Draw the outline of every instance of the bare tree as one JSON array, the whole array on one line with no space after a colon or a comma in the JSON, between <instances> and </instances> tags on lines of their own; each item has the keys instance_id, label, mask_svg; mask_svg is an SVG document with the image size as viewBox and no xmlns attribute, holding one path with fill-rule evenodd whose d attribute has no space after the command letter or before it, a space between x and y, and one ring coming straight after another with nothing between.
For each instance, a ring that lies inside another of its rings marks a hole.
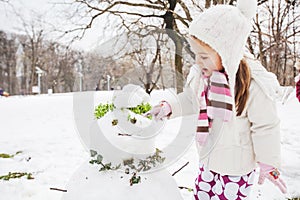
<instances>
[{"instance_id":1,"label":"bare tree","mask_svg":"<svg viewBox=\"0 0 300 200\"><path fill-rule=\"evenodd\" d=\"M138 3L129 1L114 0L110 1L106 0L98 2L93 2L85 0L75 0L75 5L79 8L84 10L89 14L85 16L87 20L83 25L69 31L81 31L81 34L84 34L86 30L93 26L96 19L103 19L102 17L108 14L119 19L119 25L118 30L124 30L137 33L137 29L149 27L163 28L175 46L174 55L174 64L177 74L176 85L178 93L182 91L183 59L184 51L193 55L189 49L184 36L185 31L192 19L191 12L195 7L199 12L204 9L192 0L188 1L176 0L143 0ZM287 58L282 60L282 54L286 55L291 53L291 49L294 49L296 45L295 43L298 33L298 29L297 24L299 24L296 11L300 4L295 1L286 1L282 8L283 0L277 0L279 8L275 11L270 8L270 1L264 0L258 0L258 6L265 12L257 15L255 30L252 35L248 40L249 50L260 58L263 64L269 69L269 66L273 66L271 70L281 77L287 72L287 66L290 62L288 56L283 56ZM206 8L218 4L235 4L237 0L205 0L204 4ZM265 19L261 22L257 21L263 18L266 13L270 16L269 20ZM284 78L281 78L281 84L287 84L291 83ZM269 31L261 26L266 26L266 22L270 24ZM266 36L270 35L272 41L266 42ZM293 10L294 17L287 11ZM255 51L258 45L259 53ZM293 37L294 43L290 42ZM270 52L277 52L276 55L274 53L270 54ZM159 62L156 59L152 61ZM291 29L294 32L291 34ZM273 4L275 0L272 0Z\"/></svg>"},{"instance_id":2,"label":"bare tree","mask_svg":"<svg viewBox=\"0 0 300 200\"><path fill-rule=\"evenodd\" d=\"M116 88L120 88L124 83L121 82L124 81L119 78L124 77L124 75L134 68L134 56L130 53L126 53L126 55L122 54L122 55L104 55L98 51L92 51L94 52L89 52L84 55L83 66L84 80L85 90L107 90L109 85L108 84L107 76L111 77L111 83L110 87L115 89ZM118 59L119 56L123 59ZM107 51L111 50L106 49Z\"/></svg>"},{"instance_id":3,"label":"bare tree","mask_svg":"<svg viewBox=\"0 0 300 200\"><path fill-rule=\"evenodd\" d=\"M160 42L161 43L163 35L162 33L154 33L150 31L150 34L144 34L149 36L144 36L144 38L140 38L139 41L141 41L138 48L131 54L132 59L135 61L134 65L139 66L141 67L142 71L141 75L138 78L144 87L147 93L149 94L153 91L152 90L158 87L158 85L157 85L161 75L162 65L161 46ZM151 42L151 40L153 41L155 42ZM158 73L154 73L157 72L158 70ZM145 41L142 40L147 40Z\"/></svg>"},{"instance_id":4,"label":"bare tree","mask_svg":"<svg viewBox=\"0 0 300 200\"><path fill-rule=\"evenodd\" d=\"M293 84L293 79L295 71L293 67L297 57L299 57L296 47L299 42L300 32L300 25L299 27L300 18L299 8L300 2L292 1L286 1L280 0L276 1L272 0L263 4L260 8L260 13L257 14L255 21L255 30L252 38L248 43L252 52L259 58L264 66L269 70L277 74L279 81L282 85L288 85ZM253 52L257 46L258 52Z\"/></svg>"},{"instance_id":5,"label":"bare tree","mask_svg":"<svg viewBox=\"0 0 300 200\"><path fill-rule=\"evenodd\" d=\"M0 62L0 87L4 88L6 86L4 85L6 81L5 78L6 74L5 73L6 66L4 60L4 53L6 50L6 45L7 41L6 37L6 33L2 31L0 31L0 53L1 57Z\"/></svg>"},{"instance_id":6,"label":"bare tree","mask_svg":"<svg viewBox=\"0 0 300 200\"><path fill-rule=\"evenodd\" d=\"M9 93L14 94L16 93L16 75L15 77L16 72L14 67L16 62L15 57L16 48L15 41L15 35L11 34L6 34L5 32L1 31L0 32L0 86L7 90Z\"/></svg>"},{"instance_id":7,"label":"bare tree","mask_svg":"<svg viewBox=\"0 0 300 200\"><path fill-rule=\"evenodd\" d=\"M19 30L25 33L25 36L22 37L22 43L24 47L25 55L26 59L25 68L26 68L24 72L25 72L24 77L26 84L26 93L31 93L31 90L34 85L37 85L37 76L35 72L36 71L36 67L43 69L44 66L42 64L41 59L44 54L43 49L43 41L45 37L45 32L42 27L42 24L38 22L33 20L30 22L26 21L24 17L21 14L14 11L15 14L21 22L22 26L23 27Z\"/></svg>"},{"instance_id":8,"label":"bare tree","mask_svg":"<svg viewBox=\"0 0 300 200\"><path fill-rule=\"evenodd\" d=\"M183 26L187 28L190 21L192 21L191 14L189 9L187 3L181 0L159 0L155 1L151 0L145 0L138 3L134 2L113 0L114 1L103 1L93 2L85 0L76 0L75 3L78 7L85 10L90 17L86 24L70 31L82 31L83 35L87 29L91 27L96 19L100 18L106 14L109 14L118 17L122 22L123 28L132 31L138 27L152 26L165 29L166 33L172 40L175 47L174 58L174 65L178 75L177 82L177 92L181 92L183 86L182 71L183 65L182 56L186 41L179 29L178 25ZM195 1L190 1L190 4L195 5ZM133 24L136 26L131 26Z\"/></svg>"}]
</instances>

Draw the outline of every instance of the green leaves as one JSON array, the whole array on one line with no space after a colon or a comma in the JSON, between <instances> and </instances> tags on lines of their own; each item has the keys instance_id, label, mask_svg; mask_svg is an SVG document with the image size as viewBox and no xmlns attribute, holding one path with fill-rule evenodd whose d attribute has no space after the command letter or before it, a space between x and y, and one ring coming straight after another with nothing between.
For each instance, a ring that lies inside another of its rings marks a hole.
<instances>
[{"instance_id":1,"label":"green leaves","mask_svg":"<svg viewBox=\"0 0 300 200\"><path fill-rule=\"evenodd\" d=\"M97 153L97 151L91 150L90 149L90 153L91 157L96 157L96 159L93 159L88 162L91 164L96 164L94 163L98 164L102 164L103 156Z\"/></svg>"},{"instance_id":2,"label":"green leaves","mask_svg":"<svg viewBox=\"0 0 300 200\"><path fill-rule=\"evenodd\" d=\"M146 159L142 160L139 161L137 170L138 172L143 171L147 171L151 169L152 167L156 167L159 164L163 163L165 161L165 157L161 157L160 153L162 153L162 151L157 148L156 147L156 151L155 154L147 157Z\"/></svg>"},{"instance_id":3,"label":"green leaves","mask_svg":"<svg viewBox=\"0 0 300 200\"><path fill-rule=\"evenodd\" d=\"M22 178L20 177L26 176L26 178L30 180L33 179L34 179L34 178L31 173L27 173L15 172L11 173L13 172L10 172L6 175L0 176L0 180L2 179L7 181L14 178Z\"/></svg>"},{"instance_id":4,"label":"green leaves","mask_svg":"<svg viewBox=\"0 0 300 200\"><path fill-rule=\"evenodd\" d=\"M26 178L30 180L30 179L34 179L34 176L33 178L32 173L16 172L10 172L6 175L4 175L0 176L0 180L4 180L7 181L11 179L20 178L24 176L26 176ZM18 151L14 154L10 155L11 154L2 153L0 154L0 158L12 158L17 155L22 153L22 151ZM29 161L28 159L27 161ZM30 160L30 157L29 158Z\"/></svg>"},{"instance_id":5,"label":"green leaves","mask_svg":"<svg viewBox=\"0 0 300 200\"><path fill-rule=\"evenodd\" d=\"M133 125L134 124L137 122L137 119L134 117L135 118L131 118L130 121Z\"/></svg>"},{"instance_id":6,"label":"green leaves","mask_svg":"<svg viewBox=\"0 0 300 200\"><path fill-rule=\"evenodd\" d=\"M113 103L111 104L99 104L95 109L94 116L98 119L102 118L107 112L112 111L116 108L115 107ZM135 107L132 107L126 108L136 114L142 115L143 114L144 114L150 110L151 110L152 107L151 106L149 103L143 103ZM151 119L151 116L146 116L150 119ZM132 120L130 118L130 116L128 120Z\"/></svg>"},{"instance_id":7,"label":"green leaves","mask_svg":"<svg viewBox=\"0 0 300 200\"><path fill-rule=\"evenodd\" d=\"M21 151L17 151L15 154L11 155L4 153L2 153L0 154L0 158L13 158L14 156L19 154L23 152Z\"/></svg>"},{"instance_id":8,"label":"green leaves","mask_svg":"<svg viewBox=\"0 0 300 200\"><path fill-rule=\"evenodd\" d=\"M100 163L102 162L103 158L103 156L101 155L97 155L97 162Z\"/></svg>"},{"instance_id":9,"label":"green leaves","mask_svg":"<svg viewBox=\"0 0 300 200\"><path fill-rule=\"evenodd\" d=\"M143 102L142 104L135 107L127 108L136 114L140 114L141 115L149 111L149 109L150 111L152 107L151 106L149 103L144 104Z\"/></svg>"},{"instance_id":10,"label":"green leaves","mask_svg":"<svg viewBox=\"0 0 300 200\"><path fill-rule=\"evenodd\" d=\"M143 171L147 171L156 166L159 164L163 163L165 161L165 157L163 157L159 154L163 152L162 151L156 148L156 150L154 154L150 156L149 156L145 159L138 159L136 162L134 158L123 160L124 173L126 174L130 174L130 173L131 169L133 172L131 172L133 174L131 178L130 179L130 186L134 185L132 184L137 184L141 182L141 177L137 175L137 173ZM103 163L103 156L99 154L94 150L90 150L91 157L95 158L89 161L90 164L97 164L101 166L102 167L98 171L116 170L120 169L122 165L120 164L114 167L113 168L111 163Z\"/></svg>"},{"instance_id":11,"label":"green leaves","mask_svg":"<svg viewBox=\"0 0 300 200\"><path fill-rule=\"evenodd\" d=\"M141 178L139 175L138 177L136 173L133 173L133 175L130 180L130 186L134 185L132 184L137 184L141 182Z\"/></svg>"},{"instance_id":12,"label":"green leaves","mask_svg":"<svg viewBox=\"0 0 300 200\"><path fill-rule=\"evenodd\" d=\"M118 165L114 167L112 167L111 163L103 163L103 156L97 153L98 152L94 150L90 150L90 153L91 157L95 158L97 159L93 159L88 162L91 164L96 164L101 165L101 169L100 167L99 171L113 170L116 170L120 168L121 166L121 164Z\"/></svg>"},{"instance_id":13,"label":"green leaves","mask_svg":"<svg viewBox=\"0 0 300 200\"><path fill-rule=\"evenodd\" d=\"M116 126L118 123L118 119L114 119L112 122L112 126Z\"/></svg>"},{"instance_id":14,"label":"green leaves","mask_svg":"<svg viewBox=\"0 0 300 200\"><path fill-rule=\"evenodd\" d=\"M6 153L1 153L0 156L0 158L12 158L13 156L14 155L4 154Z\"/></svg>"},{"instance_id":15,"label":"green leaves","mask_svg":"<svg viewBox=\"0 0 300 200\"><path fill-rule=\"evenodd\" d=\"M115 108L114 104L99 104L95 109L94 116L95 114L96 119L99 119L104 116L107 112L112 111L115 109Z\"/></svg>"},{"instance_id":16,"label":"green leaves","mask_svg":"<svg viewBox=\"0 0 300 200\"><path fill-rule=\"evenodd\" d=\"M91 150L90 149L90 153L91 157L95 157L97 155L97 151Z\"/></svg>"}]
</instances>

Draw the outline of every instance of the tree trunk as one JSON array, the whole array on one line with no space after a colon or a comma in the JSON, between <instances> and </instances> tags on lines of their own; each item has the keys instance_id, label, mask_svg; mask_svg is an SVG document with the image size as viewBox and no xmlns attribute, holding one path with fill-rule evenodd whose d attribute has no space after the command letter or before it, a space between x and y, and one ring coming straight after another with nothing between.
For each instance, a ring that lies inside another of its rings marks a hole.
<instances>
[{"instance_id":1,"label":"tree trunk","mask_svg":"<svg viewBox=\"0 0 300 200\"><path fill-rule=\"evenodd\" d=\"M176 85L177 93L181 93L183 90L183 80L182 75L183 77L182 70L183 66L182 57L183 46L181 38L181 36L174 31L175 21L175 19L172 12L169 11L165 13L164 17L164 21L166 25L166 32L170 38L171 38L175 45L175 59ZM174 11L176 6L177 1L175 0L169 0L170 7L168 8L173 11Z\"/></svg>"},{"instance_id":2,"label":"tree trunk","mask_svg":"<svg viewBox=\"0 0 300 200\"><path fill-rule=\"evenodd\" d=\"M258 15L256 15L256 23L258 31L258 41L259 45L258 43L259 49L259 57L260 61L264 67L267 67L267 65L264 52L264 46L262 37L262 33L261 28L259 22Z\"/></svg>"},{"instance_id":3,"label":"tree trunk","mask_svg":"<svg viewBox=\"0 0 300 200\"><path fill-rule=\"evenodd\" d=\"M209 8L211 4L211 0L205 0L205 8Z\"/></svg>"}]
</instances>

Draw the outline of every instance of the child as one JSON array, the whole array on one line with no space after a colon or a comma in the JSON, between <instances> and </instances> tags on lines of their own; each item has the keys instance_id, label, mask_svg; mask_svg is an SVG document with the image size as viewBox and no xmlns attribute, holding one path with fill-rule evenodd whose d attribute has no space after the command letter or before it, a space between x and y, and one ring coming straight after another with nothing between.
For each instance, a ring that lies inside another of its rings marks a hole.
<instances>
[{"instance_id":1,"label":"child","mask_svg":"<svg viewBox=\"0 0 300 200\"><path fill-rule=\"evenodd\" d=\"M300 102L300 60L298 60L295 65L296 70L299 72L299 74L295 77L296 89L296 97L297 97L299 102Z\"/></svg>"},{"instance_id":2,"label":"child","mask_svg":"<svg viewBox=\"0 0 300 200\"><path fill-rule=\"evenodd\" d=\"M257 2L253 0L241 0L237 2L237 7L228 5L218 5L208 9L192 22L189 29L189 42L196 57L196 65L192 66L186 83L192 88L178 95L181 104L175 104L172 99L166 99L159 105L154 107L150 112L157 120L167 116L174 117L179 113L184 114L198 113L198 120L196 134L196 141L199 152L200 162L198 177L196 179L194 196L196 200L215 199L244 199L248 197L254 181L254 172L257 163L260 168L259 184L263 183L266 178L272 182L285 194L286 187L279 174L280 160L280 122L276 112L276 105L272 97L276 95L272 83L278 84L276 78L263 70L256 70L264 68L253 59L247 57L243 58L245 45L251 29L250 19L255 15ZM260 80L259 71L262 76L267 76L270 81ZM195 99L189 93L192 89ZM188 108L197 108L192 111ZM180 105L185 109L180 109Z\"/></svg>"},{"instance_id":3,"label":"child","mask_svg":"<svg viewBox=\"0 0 300 200\"><path fill-rule=\"evenodd\" d=\"M8 97L9 95L9 93L5 92L1 87L0 89L0 96L3 96Z\"/></svg>"}]
</instances>

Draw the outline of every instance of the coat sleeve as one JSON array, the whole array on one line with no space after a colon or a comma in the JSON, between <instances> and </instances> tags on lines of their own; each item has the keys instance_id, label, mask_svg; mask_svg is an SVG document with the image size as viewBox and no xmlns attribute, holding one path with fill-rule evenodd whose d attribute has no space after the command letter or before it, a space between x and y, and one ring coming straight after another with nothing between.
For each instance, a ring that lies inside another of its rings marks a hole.
<instances>
[{"instance_id":1,"label":"coat sleeve","mask_svg":"<svg viewBox=\"0 0 300 200\"><path fill-rule=\"evenodd\" d=\"M189 115L196 114L199 112L199 95L203 90L204 86L202 81L201 80L201 72L199 66L195 65L193 65L190 69L187 79L185 87L183 92L177 95L176 92L172 91L167 92L165 96L164 95L164 100L168 102L170 104L172 111L170 118L174 118L176 117Z\"/></svg>"},{"instance_id":2,"label":"coat sleeve","mask_svg":"<svg viewBox=\"0 0 300 200\"><path fill-rule=\"evenodd\" d=\"M184 92L177 94L174 92L169 92L165 93L165 95L163 99L164 101L168 102L171 107L172 113L170 116L170 118L175 118L177 117L190 115L197 114L198 111L199 113L199 108L198 101L194 93L191 88L186 88L185 87Z\"/></svg>"},{"instance_id":3,"label":"coat sleeve","mask_svg":"<svg viewBox=\"0 0 300 200\"><path fill-rule=\"evenodd\" d=\"M277 116L276 102L267 96L256 82L252 81L250 88L250 93L247 112L248 120L250 121L251 127L250 127L253 146L256 161L260 162L279 168L280 166L281 155L280 132L280 121L278 115Z\"/></svg>"}]
</instances>

